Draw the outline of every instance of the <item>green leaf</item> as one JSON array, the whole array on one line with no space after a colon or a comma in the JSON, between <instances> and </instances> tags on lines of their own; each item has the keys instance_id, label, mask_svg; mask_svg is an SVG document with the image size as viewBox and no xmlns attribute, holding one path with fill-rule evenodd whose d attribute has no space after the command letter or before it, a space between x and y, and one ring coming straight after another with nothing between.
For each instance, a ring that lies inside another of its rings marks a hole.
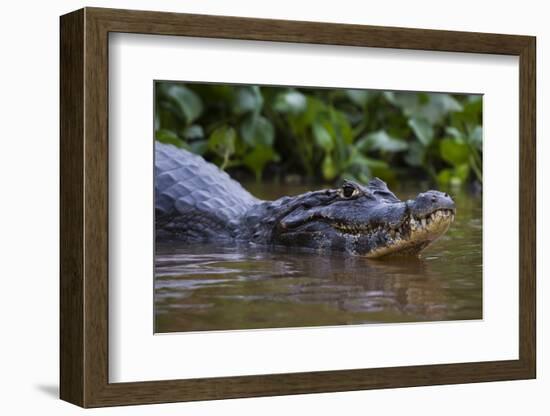
<instances>
[{"instance_id":1,"label":"green leaf","mask_svg":"<svg viewBox=\"0 0 550 416\"><path fill-rule=\"evenodd\" d=\"M325 127L319 123L315 122L312 127L313 134L316 144L320 147L327 153L331 151L334 147L334 143L333 139L330 134Z\"/></svg>"},{"instance_id":2,"label":"green leaf","mask_svg":"<svg viewBox=\"0 0 550 416\"><path fill-rule=\"evenodd\" d=\"M186 127L182 133L182 136L187 140L196 140L203 139L204 137L204 131L202 127L202 126L196 124Z\"/></svg>"},{"instance_id":3,"label":"green leaf","mask_svg":"<svg viewBox=\"0 0 550 416\"><path fill-rule=\"evenodd\" d=\"M220 167L224 169L229 161L229 158L235 153L235 149L236 133L233 127L226 126L221 126L214 130L211 134L208 140L208 149L224 159Z\"/></svg>"},{"instance_id":4,"label":"green leaf","mask_svg":"<svg viewBox=\"0 0 550 416\"><path fill-rule=\"evenodd\" d=\"M289 113L295 115L302 113L306 110L307 106L307 102L306 98L303 94L296 90L290 90L278 94L275 98L273 105L274 110L283 113Z\"/></svg>"},{"instance_id":5,"label":"green leaf","mask_svg":"<svg viewBox=\"0 0 550 416\"><path fill-rule=\"evenodd\" d=\"M451 94L435 93L427 94L429 98L427 104L419 106L416 110L414 115L425 118L430 124L440 124L449 113L462 111L462 106Z\"/></svg>"},{"instance_id":6,"label":"green leaf","mask_svg":"<svg viewBox=\"0 0 550 416\"><path fill-rule=\"evenodd\" d=\"M412 115L416 112L420 105L419 95L415 93L403 92L390 92L392 91L383 93L386 100L390 103L400 108L404 111L405 115Z\"/></svg>"},{"instance_id":7,"label":"green leaf","mask_svg":"<svg viewBox=\"0 0 550 416\"><path fill-rule=\"evenodd\" d=\"M330 105L329 112L329 118L324 125L327 130L337 139L339 144L346 146L352 143L353 139L353 130L348 119L344 113L335 109Z\"/></svg>"},{"instance_id":8,"label":"green leaf","mask_svg":"<svg viewBox=\"0 0 550 416\"><path fill-rule=\"evenodd\" d=\"M178 111L181 118L185 119L186 123L189 124L195 120L202 114L203 106L201 98L189 88L180 84L168 84L168 86L163 89L164 96L175 106L176 111Z\"/></svg>"},{"instance_id":9,"label":"green leaf","mask_svg":"<svg viewBox=\"0 0 550 416\"><path fill-rule=\"evenodd\" d=\"M157 106L154 111L154 130L156 131L160 129L161 127L160 109Z\"/></svg>"},{"instance_id":10,"label":"green leaf","mask_svg":"<svg viewBox=\"0 0 550 416\"><path fill-rule=\"evenodd\" d=\"M320 114L326 113L326 105L321 101L308 95L306 98L306 108L304 112L296 115L292 114L288 114L288 121L291 127L293 134L297 136L305 136L309 130L313 122L318 118Z\"/></svg>"},{"instance_id":11,"label":"green leaf","mask_svg":"<svg viewBox=\"0 0 550 416\"><path fill-rule=\"evenodd\" d=\"M365 152L371 150L377 150L391 153L404 151L408 149L408 145L405 141L392 137L384 130L380 130L369 134L358 141L357 145L360 150Z\"/></svg>"},{"instance_id":12,"label":"green leaf","mask_svg":"<svg viewBox=\"0 0 550 416\"><path fill-rule=\"evenodd\" d=\"M254 147L260 145L270 147L273 145L275 134L274 127L268 119L256 113L254 113L246 117L240 125L240 132L243 139L249 146Z\"/></svg>"},{"instance_id":13,"label":"green leaf","mask_svg":"<svg viewBox=\"0 0 550 416\"><path fill-rule=\"evenodd\" d=\"M189 148L184 141L182 141L176 133L170 130L165 129L161 129L155 132L155 136L158 141L163 143L170 144L174 145L181 148Z\"/></svg>"},{"instance_id":14,"label":"green leaf","mask_svg":"<svg viewBox=\"0 0 550 416\"><path fill-rule=\"evenodd\" d=\"M450 94L436 93L423 94L407 92L385 92L384 96L388 102L400 108L406 117L420 117L426 119L431 125L440 123L445 116L451 112L460 112L463 108L461 104Z\"/></svg>"},{"instance_id":15,"label":"green leaf","mask_svg":"<svg viewBox=\"0 0 550 416\"><path fill-rule=\"evenodd\" d=\"M426 147L421 144L422 143L414 142L409 145L409 150L405 156L405 160L408 165L415 167L420 167L424 165L426 154Z\"/></svg>"},{"instance_id":16,"label":"green leaf","mask_svg":"<svg viewBox=\"0 0 550 416\"><path fill-rule=\"evenodd\" d=\"M346 94L350 100L358 106L362 108L365 108L371 96L370 92L366 90L352 89L347 89L349 90L345 90Z\"/></svg>"},{"instance_id":17,"label":"green leaf","mask_svg":"<svg viewBox=\"0 0 550 416\"><path fill-rule=\"evenodd\" d=\"M408 124L411 128L420 142L425 146L427 146L433 141L434 135L434 131L433 127L426 119L417 117L413 117L408 119Z\"/></svg>"},{"instance_id":18,"label":"green leaf","mask_svg":"<svg viewBox=\"0 0 550 416\"><path fill-rule=\"evenodd\" d=\"M477 125L471 132L469 135L468 139L471 144L475 146L478 150L482 150L482 140L483 130L481 126Z\"/></svg>"},{"instance_id":19,"label":"green leaf","mask_svg":"<svg viewBox=\"0 0 550 416\"><path fill-rule=\"evenodd\" d=\"M328 181L330 181L334 179L336 175L336 168L334 164L334 162L330 154L328 152L323 159L322 168L323 178Z\"/></svg>"},{"instance_id":20,"label":"green leaf","mask_svg":"<svg viewBox=\"0 0 550 416\"><path fill-rule=\"evenodd\" d=\"M438 183L443 186L449 185L451 181L452 177L452 170L450 169L443 169L438 173L437 178Z\"/></svg>"},{"instance_id":21,"label":"green leaf","mask_svg":"<svg viewBox=\"0 0 550 416\"><path fill-rule=\"evenodd\" d=\"M360 182L366 183L372 177L376 176L388 182L394 182L396 178L395 173L387 162L379 159L365 157L361 153L356 150L352 150L350 156L349 163L346 167L342 177L345 178L358 180Z\"/></svg>"},{"instance_id":22,"label":"green leaf","mask_svg":"<svg viewBox=\"0 0 550 416\"><path fill-rule=\"evenodd\" d=\"M369 169L365 172L369 172L368 176L373 177L378 177L385 181L390 182L395 182L395 174L392 170L388 163L382 160L372 158L362 157L361 164L367 167ZM358 162L358 158L354 158L356 163Z\"/></svg>"},{"instance_id":23,"label":"green leaf","mask_svg":"<svg viewBox=\"0 0 550 416\"><path fill-rule=\"evenodd\" d=\"M440 149L441 157L448 162L453 165L457 166L466 163L468 163L469 153L470 152L467 144L460 140L452 139L448 138L444 139L440 142Z\"/></svg>"},{"instance_id":24,"label":"green leaf","mask_svg":"<svg viewBox=\"0 0 550 416\"><path fill-rule=\"evenodd\" d=\"M419 102L421 105L425 105L429 103L430 99L430 98L429 94L421 92L417 94L419 95L418 96Z\"/></svg>"},{"instance_id":25,"label":"green leaf","mask_svg":"<svg viewBox=\"0 0 550 416\"><path fill-rule=\"evenodd\" d=\"M244 156L243 160L243 164L251 170L255 175L257 181L261 180L262 173L265 166L269 162L278 160L278 155L274 152L273 148L266 146L262 145L258 145L250 152Z\"/></svg>"},{"instance_id":26,"label":"green leaf","mask_svg":"<svg viewBox=\"0 0 550 416\"><path fill-rule=\"evenodd\" d=\"M443 186L460 186L464 184L467 180L469 175L470 169L468 164L462 164L453 169L445 169L439 172L437 179L438 183Z\"/></svg>"},{"instance_id":27,"label":"green leaf","mask_svg":"<svg viewBox=\"0 0 550 416\"><path fill-rule=\"evenodd\" d=\"M236 92L234 97L233 110L234 114L240 115L252 112L259 112L263 105L263 98L259 86L243 86L241 87L237 87Z\"/></svg>"},{"instance_id":28,"label":"green leaf","mask_svg":"<svg viewBox=\"0 0 550 416\"><path fill-rule=\"evenodd\" d=\"M470 167L468 163L465 163L458 166L454 169L454 178L461 183L465 183L467 181L470 171Z\"/></svg>"},{"instance_id":29,"label":"green leaf","mask_svg":"<svg viewBox=\"0 0 550 416\"><path fill-rule=\"evenodd\" d=\"M202 98L205 103L215 103L219 105L229 106L232 104L234 97L234 92L236 87L232 85L216 84L193 84L193 90Z\"/></svg>"},{"instance_id":30,"label":"green leaf","mask_svg":"<svg viewBox=\"0 0 550 416\"><path fill-rule=\"evenodd\" d=\"M476 125L481 123L482 107L482 95L470 95L467 101L464 105L463 110L459 115L458 113L459 118L466 123L472 125Z\"/></svg>"},{"instance_id":31,"label":"green leaf","mask_svg":"<svg viewBox=\"0 0 550 416\"><path fill-rule=\"evenodd\" d=\"M429 94L430 98L430 102L434 105L440 106L445 113L454 112L458 112L463 111L463 107L453 96L449 94L439 93L433 93Z\"/></svg>"},{"instance_id":32,"label":"green leaf","mask_svg":"<svg viewBox=\"0 0 550 416\"><path fill-rule=\"evenodd\" d=\"M445 128L446 135L447 134L456 139L463 139L464 135L463 134L458 128L450 126L449 126Z\"/></svg>"}]
</instances>

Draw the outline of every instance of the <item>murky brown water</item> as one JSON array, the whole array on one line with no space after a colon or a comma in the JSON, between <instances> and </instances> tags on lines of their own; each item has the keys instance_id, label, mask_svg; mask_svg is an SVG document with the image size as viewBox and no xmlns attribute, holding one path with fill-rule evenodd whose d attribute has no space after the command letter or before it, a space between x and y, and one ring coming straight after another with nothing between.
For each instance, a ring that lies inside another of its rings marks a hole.
<instances>
[{"instance_id":1,"label":"murky brown water","mask_svg":"<svg viewBox=\"0 0 550 416\"><path fill-rule=\"evenodd\" d=\"M224 247L209 245L158 246L155 261L155 312L156 332L206 331L219 330L401 322L482 319L482 222L481 198L467 193L452 193L458 208L456 219L447 233L424 252L419 259L372 260L335 253L331 255L291 251L282 249L266 251L241 247ZM279 196L298 194L308 189L301 187L262 187L249 186L254 195L266 199L273 199ZM399 190L395 193L403 200L417 195L417 190Z\"/></svg>"}]
</instances>

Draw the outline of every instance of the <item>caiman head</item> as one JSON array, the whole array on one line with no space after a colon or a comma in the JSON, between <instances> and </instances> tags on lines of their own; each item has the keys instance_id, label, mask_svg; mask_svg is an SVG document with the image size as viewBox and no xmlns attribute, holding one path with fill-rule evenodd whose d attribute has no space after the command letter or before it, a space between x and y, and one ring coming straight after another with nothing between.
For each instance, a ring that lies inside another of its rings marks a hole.
<instances>
[{"instance_id":1,"label":"caiman head","mask_svg":"<svg viewBox=\"0 0 550 416\"><path fill-rule=\"evenodd\" d=\"M351 254L375 258L393 255L418 255L421 251L447 231L455 215L455 203L448 194L433 190L421 193L413 200L401 201L391 192L382 180L375 178L365 186L346 180L341 188L310 192L294 198L283 198L272 203L271 230L272 243L281 245L345 251Z\"/></svg>"}]
</instances>

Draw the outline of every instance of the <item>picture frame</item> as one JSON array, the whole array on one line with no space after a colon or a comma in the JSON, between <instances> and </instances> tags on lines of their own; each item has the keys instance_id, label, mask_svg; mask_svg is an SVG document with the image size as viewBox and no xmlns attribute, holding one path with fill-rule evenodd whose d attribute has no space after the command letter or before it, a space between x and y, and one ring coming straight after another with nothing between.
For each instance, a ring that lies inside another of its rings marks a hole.
<instances>
[{"instance_id":1,"label":"picture frame","mask_svg":"<svg viewBox=\"0 0 550 416\"><path fill-rule=\"evenodd\" d=\"M60 113L60 189L60 399L84 407L94 407L327 392L525 379L536 378L536 173L535 127L536 123L536 39L526 36L276 20L93 8L84 8L60 17ZM109 382L109 226L108 197L109 157L108 153L109 33L128 33L364 47L507 55L519 57L519 271L519 359L491 361L306 372L115 383Z\"/></svg>"}]
</instances>

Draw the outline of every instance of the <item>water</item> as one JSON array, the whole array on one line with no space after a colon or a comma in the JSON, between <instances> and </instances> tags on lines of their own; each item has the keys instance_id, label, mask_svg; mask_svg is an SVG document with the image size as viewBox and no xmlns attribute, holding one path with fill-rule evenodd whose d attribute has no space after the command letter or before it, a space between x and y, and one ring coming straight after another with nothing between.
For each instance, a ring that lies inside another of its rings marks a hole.
<instances>
[{"instance_id":1,"label":"water","mask_svg":"<svg viewBox=\"0 0 550 416\"><path fill-rule=\"evenodd\" d=\"M373 260L336 253L322 255L285 249L261 250L244 247L226 247L210 245L157 245L155 264L155 332L201 331L357 324L482 319L482 225L481 197L465 193L453 194L457 207L456 219L447 233L424 251L420 258L397 258L390 260ZM250 190L259 197L269 199L301 193L309 189L297 186L264 186L249 186ZM420 191L409 188L396 191L401 200L413 197Z\"/></svg>"}]
</instances>

